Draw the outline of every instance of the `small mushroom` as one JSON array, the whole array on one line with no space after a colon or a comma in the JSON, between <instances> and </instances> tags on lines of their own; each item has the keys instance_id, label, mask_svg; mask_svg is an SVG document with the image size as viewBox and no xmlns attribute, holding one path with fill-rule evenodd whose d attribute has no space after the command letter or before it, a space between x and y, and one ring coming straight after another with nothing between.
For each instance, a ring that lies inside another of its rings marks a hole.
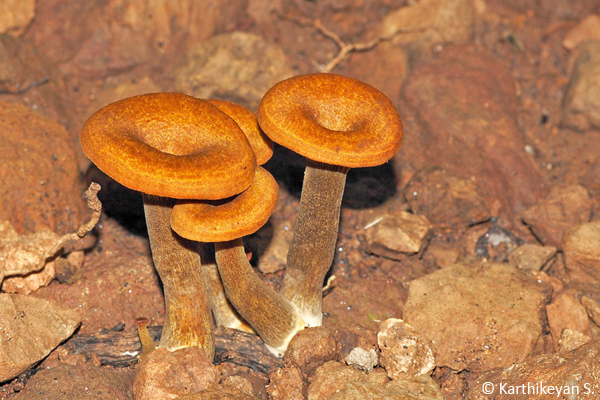
<instances>
[{"instance_id":1,"label":"small mushroom","mask_svg":"<svg viewBox=\"0 0 600 400\"><path fill-rule=\"evenodd\" d=\"M203 348L211 361L214 355L213 323L200 272L200 259L196 244L177 235L170 227L172 208L176 199L201 199L216 200L230 197L243 191L252 183L256 161L246 137L232 119L207 102L178 93L156 93L128 98L111 104L97 111L85 124L80 135L80 142L85 154L105 173L128 188L142 192L148 232L154 263L163 285L166 311L164 327L158 348L173 350L193 346Z\"/></svg>"},{"instance_id":2,"label":"small mushroom","mask_svg":"<svg viewBox=\"0 0 600 400\"><path fill-rule=\"evenodd\" d=\"M333 261L337 238L341 204L347 172L351 168L375 166L385 163L394 156L401 146L403 133L401 120L392 102L384 95L373 87L354 79L333 74L322 73L294 77L278 83L267 92L259 104L258 121L265 134L274 141L306 157L307 161L297 221L287 260L287 267L281 293L299 308L301 317L311 326L320 326L322 322L322 291L324 278Z\"/></svg>"},{"instance_id":3,"label":"small mushroom","mask_svg":"<svg viewBox=\"0 0 600 400\"><path fill-rule=\"evenodd\" d=\"M219 204L211 204L207 202L180 202L174 207L171 224L177 233L188 239L215 243L216 261L226 294L229 299L241 316L248 321L264 341L269 350L278 356L282 355L292 337L307 325L300 317L296 306L274 291L258 278L248 261L243 246L242 237L253 233L265 224L275 208L278 195L278 185L272 176L261 167L257 167L253 184L245 191L226 202Z\"/></svg>"}]
</instances>

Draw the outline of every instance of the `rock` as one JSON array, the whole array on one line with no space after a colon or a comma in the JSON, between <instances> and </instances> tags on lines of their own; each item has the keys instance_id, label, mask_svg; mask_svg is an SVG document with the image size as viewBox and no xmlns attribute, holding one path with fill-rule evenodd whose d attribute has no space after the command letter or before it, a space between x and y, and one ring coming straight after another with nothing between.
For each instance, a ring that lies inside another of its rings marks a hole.
<instances>
[{"instance_id":1,"label":"rock","mask_svg":"<svg viewBox=\"0 0 600 400\"><path fill-rule=\"evenodd\" d=\"M550 294L550 288L506 264L481 262L470 265L456 264L417 279L411 282L408 298L404 308L403 319L421 335L435 344L436 362L437 366L447 366L457 371L468 369L474 373L523 361L533 349L542 332L543 308Z\"/></svg>"},{"instance_id":2,"label":"rock","mask_svg":"<svg viewBox=\"0 0 600 400\"><path fill-rule=\"evenodd\" d=\"M433 224L445 227L459 227L464 228L490 219L491 215L484 199L479 193L476 181L467 179L462 179L451 175L441 168L434 167L432 168L425 168L417 172L404 189L404 197L411 210L416 214L424 214Z\"/></svg>"},{"instance_id":3,"label":"rock","mask_svg":"<svg viewBox=\"0 0 600 400\"><path fill-rule=\"evenodd\" d=\"M176 399L181 396L199 393L218 381L220 373L208 358L204 350L197 347L186 347L172 352L164 348L158 348L143 356L136 366L136 375L133 390L135 399L156 400Z\"/></svg>"},{"instance_id":4,"label":"rock","mask_svg":"<svg viewBox=\"0 0 600 400\"><path fill-rule=\"evenodd\" d=\"M383 385L373 382L348 382L341 389L328 399L332 400L352 400L375 399L398 400L444 400L444 396L436 382L428 376L421 376L407 380L399 380L390 382Z\"/></svg>"},{"instance_id":5,"label":"rock","mask_svg":"<svg viewBox=\"0 0 600 400\"><path fill-rule=\"evenodd\" d=\"M562 104L562 119L561 121L563 126L583 131L593 128L600 129L600 40L590 40L577 47L576 59L566 91L565 97Z\"/></svg>"},{"instance_id":6,"label":"rock","mask_svg":"<svg viewBox=\"0 0 600 400\"><path fill-rule=\"evenodd\" d=\"M0 3L0 34L7 33L11 35L17 36L21 35L35 16L35 0L5 0Z\"/></svg>"},{"instance_id":7,"label":"rock","mask_svg":"<svg viewBox=\"0 0 600 400\"><path fill-rule=\"evenodd\" d=\"M565 232L562 244L562 247L565 259L565 266L571 279L578 282L600 282L600 221L596 221L572 227Z\"/></svg>"},{"instance_id":8,"label":"rock","mask_svg":"<svg viewBox=\"0 0 600 400\"><path fill-rule=\"evenodd\" d=\"M533 244L525 244L520 246L509 254L508 259L509 264L515 267L532 273L539 271L553 258L556 253L556 248L551 246L541 246Z\"/></svg>"},{"instance_id":9,"label":"rock","mask_svg":"<svg viewBox=\"0 0 600 400\"><path fill-rule=\"evenodd\" d=\"M546 306L548 323L554 339L555 349L558 349L559 342L565 329L581 333L583 335L588 334L589 328L589 319L585 308L573 295L563 292L557 296L552 303Z\"/></svg>"},{"instance_id":10,"label":"rock","mask_svg":"<svg viewBox=\"0 0 600 400\"><path fill-rule=\"evenodd\" d=\"M176 90L201 98L220 98L236 102L252 110L256 110L259 102L265 93L269 89L276 83L293 75L286 56L281 48L267 42L258 35L242 32L235 32L216 36L197 44L188 52L186 62L178 69L175 84Z\"/></svg>"},{"instance_id":11,"label":"rock","mask_svg":"<svg viewBox=\"0 0 600 400\"><path fill-rule=\"evenodd\" d=\"M323 310L329 315L323 320L327 320L326 325L337 330L343 328L353 331L373 331L373 335L379 330L378 323L388 318L400 317L406 294L405 289L390 278L386 277L381 279L366 279L351 284L336 284L334 289L323 300Z\"/></svg>"},{"instance_id":12,"label":"rock","mask_svg":"<svg viewBox=\"0 0 600 400\"><path fill-rule=\"evenodd\" d=\"M368 374L351 367L335 361L329 361L317 369L311 381L308 391L307 400L322 400L329 399L344 386L347 382L368 381L383 384L390 381L383 370L375 370Z\"/></svg>"},{"instance_id":13,"label":"rock","mask_svg":"<svg viewBox=\"0 0 600 400\"><path fill-rule=\"evenodd\" d=\"M75 230L81 222L85 205L82 196L83 192L70 138L65 129L55 121L18 104L0 103L0 157L3 161L0 165L0 208L0 221L9 220L19 234L31 233L44 228L60 234Z\"/></svg>"},{"instance_id":14,"label":"rock","mask_svg":"<svg viewBox=\"0 0 600 400\"><path fill-rule=\"evenodd\" d=\"M507 260L509 254L515 250L518 246L522 245L524 241L511 232L502 228L494 223L484 224L475 226L469 229L463 237L464 247L467 253L483 259L498 262L503 262Z\"/></svg>"},{"instance_id":15,"label":"rock","mask_svg":"<svg viewBox=\"0 0 600 400\"><path fill-rule=\"evenodd\" d=\"M413 67L403 86L403 99L412 107L408 110L420 123L419 134L414 136L412 146L397 157L407 157L420 167L437 165L445 169L450 175L472 179L484 197L497 200L493 215L517 216L526 208L538 200L542 193L542 182L534 164L525 151L525 138L517 123L517 111L519 104L515 92L515 81L499 59L492 57L473 47L449 47L440 52L435 60L418 64ZM416 212L425 215L436 225L436 219L426 212ZM412 190L405 193L410 196Z\"/></svg>"},{"instance_id":16,"label":"rock","mask_svg":"<svg viewBox=\"0 0 600 400\"><path fill-rule=\"evenodd\" d=\"M107 399L116 400L129 400L133 399L131 388L133 384L133 369L115 369L97 366L89 362L76 365L62 364L54 368L40 368L27 382L26 387L12 398L16 400L78 399L103 400Z\"/></svg>"},{"instance_id":17,"label":"rock","mask_svg":"<svg viewBox=\"0 0 600 400\"><path fill-rule=\"evenodd\" d=\"M432 237L425 252L424 257L431 256L437 268L443 268L456 263L461 255L461 250L454 235L447 235L439 234Z\"/></svg>"},{"instance_id":18,"label":"rock","mask_svg":"<svg viewBox=\"0 0 600 400\"><path fill-rule=\"evenodd\" d=\"M579 44L588 40L600 40L600 17L596 14L590 14L581 21L574 27L569 30L562 41L562 45L568 50L574 50Z\"/></svg>"},{"instance_id":19,"label":"rock","mask_svg":"<svg viewBox=\"0 0 600 400\"><path fill-rule=\"evenodd\" d=\"M558 342L558 347L559 351L564 352L568 352L587 343L591 340L591 337L580 332L565 328L562 332L561 336Z\"/></svg>"},{"instance_id":20,"label":"rock","mask_svg":"<svg viewBox=\"0 0 600 400\"><path fill-rule=\"evenodd\" d=\"M303 380L301 371L296 367L288 367L284 368L280 368L273 371L269 374L270 381L267 390L271 399L274 400L305 400L305 395L306 385Z\"/></svg>"},{"instance_id":21,"label":"rock","mask_svg":"<svg viewBox=\"0 0 600 400\"><path fill-rule=\"evenodd\" d=\"M548 353L527 360L504 369L497 369L486 373L478 377L465 397L468 400L487 400L492 398L498 400L556 399L557 398L582 399L586 397L593 398L600 392L600 364L597 360L600 356L600 341L592 341L567 353ZM522 393L527 388L531 388L529 393ZM549 392L549 388L554 388L553 392ZM504 390L500 392L501 384ZM491 393L485 390L493 389ZM521 390L517 394L516 390ZM558 395L558 390L562 391Z\"/></svg>"},{"instance_id":22,"label":"rock","mask_svg":"<svg viewBox=\"0 0 600 400\"><path fill-rule=\"evenodd\" d=\"M371 372L374 367L378 365L379 361L377 353L373 348L369 349L368 351L360 347L356 347L345 357L344 361L348 365L367 372Z\"/></svg>"},{"instance_id":23,"label":"rock","mask_svg":"<svg viewBox=\"0 0 600 400\"><path fill-rule=\"evenodd\" d=\"M319 367L324 363L328 361L335 360L340 358L340 347L336 342L335 332L321 325L320 327L308 328L297 333L292 339L289 344L284 357L287 366L293 366L298 368L301 373L306 377L310 376Z\"/></svg>"},{"instance_id":24,"label":"rock","mask_svg":"<svg viewBox=\"0 0 600 400\"><path fill-rule=\"evenodd\" d=\"M76 273L76 278L71 278L71 284L59 284L55 282L34 292L34 296L57 302L64 306L81 310L84 319L78 333L92 333L104 329L109 329L122 322L127 329L134 327L136 318L142 316L149 318L152 325L162 324L164 316L164 300L148 248L147 240L131 234L113 220L105 219L98 227L100 241L94 250L86 255L84 267Z\"/></svg>"},{"instance_id":25,"label":"rock","mask_svg":"<svg viewBox=\"0 0 600 400\"><path fill-rule=\"evenodd\" d=\"M559 247L565 230L571 226L581 224L589 221L591 217L593 203L586 188L579 185L571 185L567 186L557 186L553 187L545 198L523 212L522 217L523 221L528 225L536 237L545 245L550 246Z\"/></svg>"},{"instance_id":26,"label":"rock","mask_svg":"<svg viewBox=\"0 0 600 400\"><path fill-rule=\"evenodd\" d=\"M8 380L24 372L47 355L64 340L71 336L81 321L81 317L77 311L59 307L48 301L23 295L0 294L0 382Z\"/></svg>"},{"instance_id":27,"label":"rock","mask_svg":"<svg viewBox=\"0 0 600 400\"><path fill-rule=\"evenodd\" d=\"M581 303L584 307L588 315L593 322L600 328L600 303L586 296L582 296Z\"/></svg>"},{"instance_id":28,"label":"rock","mask_svg":"<svg viewBox=\"0 0 600 400\"><path fill-rule=\"evenodd\" d=\"M470 41L473 33L475 18L475 11L473 2L462 0L458 1L446 0L424 0L399 8L385 16L375 30L376 35L385 37L396 34L398 35L392 40L392 44L410 43L413 50L431 51L432 45L438 43L447 43L462 44Z\"/></svg>"},{"instance_id":29,"label":"rock","mask_svg":"<svg viewBox=\"0 0 600 400\"><path fill-rule=\"evenodd\" d=\"M54 232L44 229L29 235L18 235L10 223L6 221L0 225L0 280L2 291L14 293L28 294L51 282L55 274L54 262L49 262L40 270L39 268L43 255L53 247L59 238Z\"/></svg>"},{"instance_id":30,"label":"rock","mask_svg":"<svg viewBox=\"0 0 600 400\"><path fill-rule=\"evenodd\" d=\"M240 376L229 376L223 380L220 384L214 385L197 395L182 396L177 400L255 400L257 397L253 390L252 384L246 379Z\"/></svg>"},{"instance_id":31,"label":"rock","mask_svg":"<svg viewBox=\"0 0 600 400\"><path fill-rule=\"evenodd\" d=\"M385 257L400 260L411 254L418 253L421 249L431 229L431 224L424 215L416 215L405 211L393 210L382 214L376 214L372 216L373 219L365 225L365 228L368 250L374 254Z\"/></svg>"},{"instance_id":32,"label":"rock","mask_svg":"<svg viewBox=\"0 0 600 400\"><path fill-rule=\"evenodd\" d=\"M386 369L389 378L394 380L405 379L410 379L422 375L429 375L435 367L435 358L431 347L431 343L412 329L410 326L400 319L388 319L380 324L381 331L378 334L378 345L381 352L380 364Z\"/></svg>"},{"instance_id":33,"label":"rock","mask_svg":"<svg viewBox=\"0 0 600 400\"><path fill-rule=\"evenodd\" d=\"M433 399L440 400L444 398L437 384L429 376L423 376L409 380L402 380L390 381L385 373L377 369L368 374L336 362L332 361L325 364L317 370L309 387L307 400L354 400L373 399L414 400L418 399L427 400Z\"/></svg>"}]
</instances>

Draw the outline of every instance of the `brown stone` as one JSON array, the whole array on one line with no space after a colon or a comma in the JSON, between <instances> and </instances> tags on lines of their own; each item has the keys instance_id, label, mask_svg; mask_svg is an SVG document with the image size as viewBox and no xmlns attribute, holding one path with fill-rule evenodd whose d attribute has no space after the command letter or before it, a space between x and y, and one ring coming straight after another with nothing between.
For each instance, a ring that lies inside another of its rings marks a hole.
<instances>
[{"instance_id":1,"label":"brown stone","mask_svg":"<svg viewBox=\"0 0 600 400\"><path fill-rule=\"evenodd\" d=\"M416 65L406 79L403 89L403 98L411 107L421 125L420 134L413 138L413 149L405 151L421 166L439 165L452 175L475 180L476 185L485 197L498 200L499 214L516 217L542 195L542 184L538 171L524 149L525 139L517 124L517 113L518 103L515 93L515 82L507 69L503 68L501 60L492 57L473 47L448 47L441 52L435 60ZM427 213L423 212L435 224L436 220Z\"/></svg>"},{"instance_id":2,"label":"brown stone","mask_svg":"<svg viewBox=\"0 0 600 400\"><path fill-rule=\"evenodd\" d=\"M582 296L581 300L581 304L584 306L587 313L591 320L600 328L600 303L586 296Z\"/></svg>"},{"instance_id":3,"label":"brown stone","mask_svg":"<svg viewBox=\"0 0 600 400\"><path fill-rule=\"evenodd\" d=\"M592 201L586 188L579 185L571 185L567 186L556 186L552 188L546 197L522 213L522 220L527 224L538 239L545 245L550 246L559 247L563 237L565 230L572 226L584 223L589 221L592 213Z\"/></svg>"},{"instance_id":4,"label":"brown stone","mask_svg":"<svg viewBox=\"0 0 600 400\"><path fill-rule=\"evenodd\" d=\"M14 400L40 400L57 399L122 400L129 400L133 398L131 391L133 383L133 370L128 368L124 369L116 369L96 366L89 362L76 365L60 364L54 368L40 368L37 373L29 379L24 389L14 396Z\"/></svg>"},{"instance_id":5,"label":"brown stone","mask_svg":"<svg viewBox=\"0 0 600 400\"><path fill-rule=\"evenodd\" d=\"M65 129L55 121L18 104L0 103L0 135L2 143L0 147L0 185L0 221L9 220L19 234L31 233L44 228L60 234L75 230L81 222L84 208L83 193L71 140Z\"/></svg>"},{"instance_id":6,"label":"brown stone","mask_svg":"<svg viewBox=\"0 0 600 400\"><path fill-rule=\"evenodd\" d=\"M509 254L508 259L509 264L517 268L525 270L529 272L536 272L542 269L556 253L556 248L551 246L541 246L533 244L526 244L521 246L520 246Z\"/></svg>"},{"instance_id":7,"label":"brown stone","mask_svg":"<svg viewBox=\"0 0 600 400\"><path fill-rule=\"evenodd\" d=\"M197 347L188 347L173 351L162 348L158 348L143 356L136 366L136 375L133 387L134 398L148 400L160 400L175 399L181 396L198 393L206 389L218 380L220 373L208 358L204 350Z\"/></svg>"},{"instance_id":8,"label":"brown stone","mask_svg":"<svg viewBox=\"0 0 600 400\"><path fill-rule=\"evenodd\" d=\"M583 131L593 128L600 129L600 40L590 40L578 45L576 52L576 60L570 77L562 107L562 124L567 127Z\"/></svg>"},{"instance_id":9,"label":"brown stone","mask_svg":"<svg viewBox=\"0 0 600 400\"><path fill-rule=\"evenodd\" d=\"M422 375L429 375L435 367L435 358L429 341L415 331L401 319L389 319L381 323L381 330L378 334L378 345L381 352L380 363L386 370L389 377L394 380L403 379L410 379Z\"/></svg>"},{"instance_id":10,"label":"brown stone","mask_svg":"<svg viewBox=\"0 0 600 400\"><path fill-rule=\"evenodd\" d=\"M3 0L0 4L0 34L8 33L8 34L17 36L23 33L23 32L35 16L35 0Z\"/></svg>"},{"instance_id":11,"label":"brown stone","mask_svg":"<svg viewBox=\"0 0 600 400\"><path fill-rule=\"evenodd\" d=\"M567 329L586 335L589 330L589 319L585 308L572 294L564 292L557 296L552 303L546 306L548 324L552 333L556 349L558 349L558 345L564 330Z\"/></svg>"},{"instance_id":12,"label":"brown stone","mask_svg":"<svg viewBox=\"0 0 600 400\"><path fill-rule=\"evenodd\" d=\"M411 282L408 298L404 308L403 319L424 337L433 342L437 366L447 366L455 370L484 371L522 361L532 351L542 332L543 306L549 297L550 289L507 264L481 262L470 265L458 264L447 267Z\"/></svg>"},{"instance_id":13,"label":"brown stone","mask_svg":"<svg viewBox=\"0 0 600 400\"><path fill-rule=\"evenodd\" d=\"M405 211L393 210L392 211L380 214L378 213L373 214L372 220L365 225L365 233L369 251L377 255L394 259L403 259L407 255L418 253L424 244L432 226L425 216L421 215L416 215Z\"/></svg>"},{"instance_id":14,"label":"brown stone","mask_svg":"<svg viewBox=\"0 0 600 400\"><path fill-rule=\"evenodd\" d=\"M305 395L306 385L303 379L302 374L298 368L293 366L291 367L280 368L271 372L269 375L270 382L267 388L269 395L273 400L305 400Z\"/></svg>"},{"instance_id":15,"label":"brown stone","mask_svg":"<svg viewBox=\"0 0 600 400\"><path fill-rule=\"evenodd\" d=\"M541 400L547 400L559 398L595 398L600 391L600 364L598 360L600 356L600 341L592 341L567 353L549 353L532 358L504 369L497 369L483 374L474 382L465 398L469 400L488 400L492 398L496 400L528 400L533 398ZM533 386L530 393L524 392L523 388L527 389L528 385ZM552 393L547 392L550 387L558 388ZM492 394L483 391L490 388L494 389ZM500 393L500 384L504 385L505 391ZM485 382L490 382L494 386L483 386ZM522 390L518 393L514 392L518 386ZM512 387L512 394L506 391ZM562 391L557 397L557 389ZM542 386L545 391L541 391Z\"/></svg>"},{"instance_id":16,"label":"brown stone","mask_svg":"<svg viewBox=\"0 0 600 400\"><path fill-rule=\"evenodd\" d=\"M483 222L491 217L490 211L484 200L479 193L476 181L458 178L438 167L421 169L409 182L404 189L404 196L410 208L414 213L425 215L433 224L445 227L458 227L465 228L470 225Z\"/></svg>"},{"instance_id":17,"label":"brown stone","mask_svg":"<svg viewBox=\"0 0 600 400\"><path fill-rule=\"evenodd\" d=\"M301 373L306 377L310 376L316 368L320 367L323 363L340 358L340 347L337 342L335 332L325 326L309 328L302 330L294 336L289 344L284 357L287 366L293 366L298 368Z\"/></svg>"},{"instance_id":18,"label":"brown stone","mask_svg":"<svg viewBox=\"0 0 600 400\"><path fill-rule=\"evenodd\" d=\"M188 53L186 61L178 70L174 87L179 91L201 98L220 98L236 102L252 110L256 110L258 104L264 93L276 83L293 75L292 71L288 64L288 60L282 49L254 34L242 32L235 32L216 36L195 45Z\"/></svg>"},{"instance_id":19,"label":"brown stone","mask_svg":"<svg viewBox=\"0 0 600 400\"><path fill-rule=\"evenodd\" d=\"M562 245L565 261L565 266L572 280L580 282L600 282L600 221L596 221L572 227L565 232Z\"/></svg>"},{"instance_id":20,"label":"brown stone","mask_svg":"<svg viewBox=\"0 0 600 400\"><path fill-rule=\"evenodd\" d=\"M81 321L81 317L77 311L59 307L48 301L23 295L0 294L0 364L0 382L10 379L25 371L46 356L63 341L70 337Z\"/></svg>"},{"instance_id":21,"label":"brown stone","mask_svg":"<svg viewBox=\"0 0 600 400\"><path fill-rule=\"evenodd\" d=\"M562 42L563 47L569 50L574 50L579 44L588 40L600 40L600 17L596 14L590 14L567 32Z\"/></svg>"}]
</instances>

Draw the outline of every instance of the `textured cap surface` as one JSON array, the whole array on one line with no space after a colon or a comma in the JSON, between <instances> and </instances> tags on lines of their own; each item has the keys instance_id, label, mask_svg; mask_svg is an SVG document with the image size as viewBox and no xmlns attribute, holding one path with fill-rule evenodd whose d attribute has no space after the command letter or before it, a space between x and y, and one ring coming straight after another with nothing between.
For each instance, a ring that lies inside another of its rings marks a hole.
<instances>
[{"instance_id":1,"label":"textured cap surface","mask_svg":"<svg viewBox=\"0 0 600 400\"><path fill-rule=\"evenodd\" d=\"M209 200L226 198L245 190L253 180L256 160L248 141L236 123L224 113L206 101L178 93L156 93L128 98L108 105L91 116L85 124L80 135L80 142L85 154L105 173L128 188L153 195L176 198L205 199Z\"/></svg>"},{"instance_id":2,"label":"textured cap surface","mask_svg":"<svg viewBox=\"0 0 600 400\"><path fill-rule=\"evenodd\" d=\"M274 141L310 159L324 163L354 168L380 165L389 160L400 149L403 134L401 120L395 107L387 97L374 88L355 79L333 74L320 73L299 76L279 82L266 93L258 108L258 122L265 133Z\"/></svg>"},{"instance_id":3,"label":"textured cap surface","mask_svg":"<svg viewBox=\"0 0 600 400\"><path fill-rule=\"evenodd\" d=\"M239 126L248 139L257 159L257 164L262 165L270 159L273 153L273 142L267 137L259 126L255 115L249 110L244 107L229 101L214 99L206 100L217 107L232 118Z\"/></svg>"},{"instance_id":4,"label":"textured cap surface","mask_svg":"<svg viewBox=\"0 0 600 400\"><path fill-rule=\"evenodd\" d=\"M219 205L212 205L207 202L197 201L180 201L174 206L171 219L172 229L184 238L204 242L222 242L236 239L254 233L268 221L276 205L278 194L278 186L271 174L261 167L257 167L254 182L247 190Z\"/></svg>"}]
</instances>

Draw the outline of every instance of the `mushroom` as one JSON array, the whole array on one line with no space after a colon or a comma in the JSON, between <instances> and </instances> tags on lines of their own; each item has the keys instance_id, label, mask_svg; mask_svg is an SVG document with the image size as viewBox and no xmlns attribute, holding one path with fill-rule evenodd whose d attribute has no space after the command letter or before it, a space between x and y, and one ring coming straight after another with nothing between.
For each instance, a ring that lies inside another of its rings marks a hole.
<instances>
[{"instance_id":1,"label":"mushroom","mask_svg":"<svg viewBox=\"0 0 600 400\"><path fill-rule=\"evenodd\" d=\"M85 154L105 173L128 188L142 192L150 245L155 266L163 284L166 311L164 327L158 347L172 351L186 347L195 346L204 349L211 361L214 355L213 324L207 298L200 274L200 259L196 244L177 235L170 227L172 208L176 199L203 199L216 200L230 197L243 191L252 183L256 163L254 154L245 136L234 121L208 102L178 93L156 93L128 98L111 104L97 111L85 124L80 135L80 142Z\"/></svg>"},{"instance_id":2,"label":"mushroom","mask_svg":"<svg viewBox=\"0 0 600 400\"><path fill-rule=\"evenodd\" d=\"M341 204L347 172L351 168L376 166L387 162L400 149L403 134L401 120L392 102L378 90L357 80L339 75L322 73L294 77L278 83L267 92L259 104L258 121L265 134L274 141L306 157L307 162L297 220L287 260L287 266L281 293L299 308L301 317L311 326L320 326L322 322L322 291L324 278L333 261L337 238Z\"/></svg>"},{"instance_id":3,"label":"mushroom","mask_svg":"<svg viewBox=\"0 0 600 400\"><path fill-rule=\"evenodd\" d=\"M209 294L210 305L217 325L244 331L251 333L255 333L252 327L242 320L226 296L214 257L214 248L207 243L201 243L202 275L206 289ZM247 137L256 156L258 165L262 165L271 158L273 151L273 143L262 131L259 126L255 115L249 109L226 100L208 99L207 101L231 117L238 125Z\"/></svg>"},{"instance_id":4,"label":"mushroom","mask_svg":"<svg viewBox=\"0 0 600 400\"><path fill-rule=\"evenodd\" d=\"M292 337L305 327L305 323L300 317L296 306L274 291L258 278L248 261L243 246L242 237L254 233L267 222L275 207L278 195L278 185L272 176L261 167L257 167L253 183L247 190L225 202L214 204L196 201L180 201L173 209L171 225L178 234L188 239L215 243L216 261L226 294L237 311L255 330L263 340L270 351L278 356L282 355Z\"/></svg>"}]
</instances>

